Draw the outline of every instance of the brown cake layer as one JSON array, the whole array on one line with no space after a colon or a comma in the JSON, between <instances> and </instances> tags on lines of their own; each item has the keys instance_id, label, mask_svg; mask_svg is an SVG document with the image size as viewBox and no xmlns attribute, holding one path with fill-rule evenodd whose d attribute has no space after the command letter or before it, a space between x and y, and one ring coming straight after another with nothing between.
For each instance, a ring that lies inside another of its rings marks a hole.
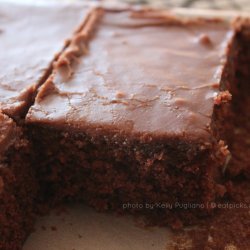
<instances>
[{"instance_id":1,"label":"brown cake layer","mask_svg":"<svg viewBox=\"0 0 250 250\"><path fill-rule=\"evenodd\" d=\"M249 159L250 151L250 86L249 82L250 80L250 19L240 19L235 20L234 24L236 28L236 32L234 42L234 49L235 75L235 79L234 83L230 88L230 92L232 93L233 97L231 105L231 115L229 118L229 122L231 125L231 130L230 127L225 139L228 141L229 146L232 156L231 161L228 167L228 173L232 176L236 176L243 175L249 179L250 177L250 163Z\"/></svg>"},{"instance_id":2,"label":"brown cake layer","mask_svg":"<svg viewBox=\"0 0 250 250\"><path fill-rule=\"evenodd\" d=\"M233 70L227 61L233 32L227 23L216 20L184 20L164 15L158 11L108 11L97 9L92 15L81 32L73 38L72 42L59 59L50 78L41 88L34 103L26 117L30 135L36 147L41 164L38 175L44 191L42 195L45 199L52 198L52 203L63 200L80 199L85 201L98 209L112 209L118 211L145 214L158 224L170 224L174 227L193 223L196 217L210 213L210 203L224 195L225 189L222 184L222 175L228 152L224 143L211 128L214 106L221 107L232 97L220 87L230 80L228 71ZM147 204L153 204L156 209L150 210L145 208ZM184 204L188 204L189 208L185 210L180 207Z\"/></svg>"},{"instance_id":3,"label":"brown cake layer","mask_svg":"<svg viewBox=\"0 0 250 250\"><path fill-rule=\"evenodd\" d=\"M233 70L228 71L228 78L233 79L231 82L225 82L223 89L228 89L232 96L232 101L223 106L223 108L219 110L215 109L214 115L216 121L214 124L218 132L225 141L227 142L230 154L225 165L225 172L230 178L240 176L242 175L249 178L250 165L249 163L248 156L250 153L250 137L249 133L250 129L250 118L249 114L250 101L249 94L250 88L248 83L250 78L250 73L249 69L250 61L250 20L246 18L238 18L232 23L235 31L231 48L227 63L228 63Z\"/></svg>"},{"instance_id":4,"label":"brown cake layer","mask_svg":"<svg viewBox=\"0 0 250 250\"><path fill-rule=\"evenodd\" d=\"M24 241L33 228L35 211L34 212L34 207L37 190L37 183L34 174L34 169L31 165L30 159L32 150L28 141L24 137L21 129L17 127L15 123L9 118L1 113L0 114L0 250L15 250L20 249Z\"/></svg>"},{"instance_id":5,"label":"brown cake layer","mask_svg":"<svg viewBox=\"0 0 250 250\"><path fill-rule=\"evenodd\" d=\"M0 103L2 111L12 117L19 117L24 116L34 98L37 89L46 79L50 73L51 69L51 64L58 56L58 55L69 42L68 40L84 21L88 14L90 8L83 5L57 4L44 4L40 5L18 4L13 4L2 2L0 12L0 47L3 51L0 54Z\"/></svg>"}]
</instances>

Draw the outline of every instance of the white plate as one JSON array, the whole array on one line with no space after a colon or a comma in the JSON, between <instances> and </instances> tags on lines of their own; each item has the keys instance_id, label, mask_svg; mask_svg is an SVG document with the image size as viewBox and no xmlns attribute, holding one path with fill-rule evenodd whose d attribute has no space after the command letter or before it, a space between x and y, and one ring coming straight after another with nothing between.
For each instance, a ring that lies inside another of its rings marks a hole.
<instances>
[{"instance_id":1,"label":"white plate","mask_svg":"<svg viewBox=\"0 0 250 250\"><path fill-rule=\"evenodd\" d=\"M169 249L168 245L171 239L171 233L169 229L156 227L152 228L146 228L139 226L135 219L128 216L118 216L111 214L97 213L92 209L79 204L67 207L65 212L63 212L58 215L58 211L53 211L50 215L39 219L36 224L35 228L35 232L30 235L25 245L24 250L109 250L164 250Z\"/></svg>"}]
</instances>

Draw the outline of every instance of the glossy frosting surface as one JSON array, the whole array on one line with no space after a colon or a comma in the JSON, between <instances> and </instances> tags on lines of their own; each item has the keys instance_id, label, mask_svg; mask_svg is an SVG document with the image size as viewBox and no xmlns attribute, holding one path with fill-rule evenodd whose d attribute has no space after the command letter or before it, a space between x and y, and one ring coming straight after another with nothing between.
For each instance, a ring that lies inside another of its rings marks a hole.
<instances>
[{"instance_id":1,"label":"glossy frosting surface","mask_svg":"<svg viewBox=\"0 0 250 250\"><path fill-rule=\"evenodd\" d=\"M17 4L1 3L0 12L0 46L1 50L0 57L0 104L3 111L12 116L18 116L26 106L29 99L50 67L50 65L57 53L63 49L66 39L70 38L73 33L76 29L83 21L87 13L87 8L80 5L72 5L64 4L60 5L50 4L37 6L26 4Z\"/></svg>"},{"instance_id":2,"label":"glossy frosting surface","mask_svg":"<svg viewBox=\"0 0 250 250\"><path fill-rule=\"evenodd\" d=\"M41 90L27 117L28 122L55 124L66 124L70 126L83 127L113 128L131 131L137 133L150 133L168 135L185 135L193 137L208 136L207 127L210 123L214 105L214 99L219 91L219 86L224 65L227 45L232 35L229 27L221 22L195 22L185 23L171 22L171 18L154 15L138 14L127 11L118 13L114 12L105 13L88 45L88 52L84 54L73 68L71 77L65 78L59 69L55 68L53 76Z\"/></svg>"}]
</instances>

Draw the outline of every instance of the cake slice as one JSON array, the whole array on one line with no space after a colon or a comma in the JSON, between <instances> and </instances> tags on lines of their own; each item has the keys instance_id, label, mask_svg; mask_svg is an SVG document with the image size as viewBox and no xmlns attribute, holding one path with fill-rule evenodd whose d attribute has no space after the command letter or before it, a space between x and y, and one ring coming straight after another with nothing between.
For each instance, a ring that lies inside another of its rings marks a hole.
<instances>
[{"instance_id":1,"label":"cake slice","mask_svg":"<svg viewBox=\"0 0 250 250\"><path fill-rule=\"evenodd\" d=\"M35 5L25 4L14 4L2 2L0 12L0 47L2 51L0 55L0 68L2 69L0 73L0 103L2 111L12 117L17 118L24 116L33 100L37 89L44 81L50 73L51 69L51 65L68 43L71 36L84 22L88 15L90 8L81 4L40 4Z\"/></svg>"},{"instance_id":2,"label":"cake slice","mask_svg":"<svg viewBox=\"0 0 250 250\"><path fill-rule=\"evenodd\" d=\"M0 57L0 165L0 250L20 250L25 239L31 231L34 224L35 209L36 203L39 199L37 196L39 187L35 177L36 173L35 168L32 164L33 150L31 143L27 140L22 122L22 118L24 117L36 94L37 89L46 79L50 74L53 63L70 42L69 38L80 29L88 17L90 8L81 4L70 5L66 4L57 5L57 4L34 5L2 2L0 10L0 46L1 50Z\"/></svg>"},{"instance_id":3,"label":"cake slice","mask_svg":"<svg viewBox=\"0 0 250 250\"><path fill-rule=\"evenodd\" d=\"M30 109L26 118L31 138L36 146L37 160L41 164L38 175L46 198L55 203L62 200L81 199L98 209L112 209L116 211L145 214L158 224L170 224L175 227L194 222L195 218L209 213L212 209L211 203L224 196L223 171L229 153L225 144L220 138L222 115L220 111L232 97L226 88L230 79L232 66L227 60L229 53L233 32L228 24L218 20L193 19L185 20L169 16L162 12L149 10L140 11L128 10L120 11L99 9L94 12L80 33L72 39L71 44L60 57L49 78L39 91L34 104Z\"/></svg>"}]
</instances>

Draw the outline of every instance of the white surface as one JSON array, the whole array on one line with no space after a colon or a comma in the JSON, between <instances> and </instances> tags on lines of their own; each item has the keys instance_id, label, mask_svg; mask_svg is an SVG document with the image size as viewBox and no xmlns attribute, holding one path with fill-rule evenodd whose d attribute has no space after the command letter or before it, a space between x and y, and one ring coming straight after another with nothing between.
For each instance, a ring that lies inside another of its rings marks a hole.
<instances>
[{"instance_id":1,"label":"white surface","mask_svg":"<svg viewBox=\"0 0 250 250\"><path fill-rule=\"evenodd\" d=\"M98 213L89 208L82 205L74 205L66 208L66 212L62 212L59 216L55 211L48 216L39 219L35 227L36 231L30 236L25 245L24 250L109 250L169 250L168 244L171 238L171 232L166 228L144 228L138 226L133 218L126 216L117 216L109 214Z\"/></svg>"}]
</instances>

